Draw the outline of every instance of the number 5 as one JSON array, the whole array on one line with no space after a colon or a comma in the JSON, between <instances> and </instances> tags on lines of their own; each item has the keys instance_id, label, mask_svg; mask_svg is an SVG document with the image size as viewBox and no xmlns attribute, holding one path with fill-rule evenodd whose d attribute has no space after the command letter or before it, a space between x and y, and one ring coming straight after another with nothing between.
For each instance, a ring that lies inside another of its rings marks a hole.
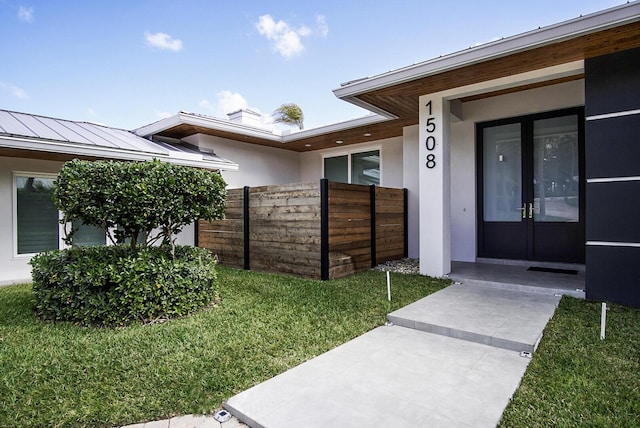
<instances>
[{"instance_id":1,"label":"number 5","mask_svg":"<svg viewBox=\"0 0 640 428\"><path fill-rule=\"evenodd\" d=\"M435 118L431 117L433 118L429 118L426 123L426 131L430 133L434 132L436 129Z\"/></svg>"}]
</instances>

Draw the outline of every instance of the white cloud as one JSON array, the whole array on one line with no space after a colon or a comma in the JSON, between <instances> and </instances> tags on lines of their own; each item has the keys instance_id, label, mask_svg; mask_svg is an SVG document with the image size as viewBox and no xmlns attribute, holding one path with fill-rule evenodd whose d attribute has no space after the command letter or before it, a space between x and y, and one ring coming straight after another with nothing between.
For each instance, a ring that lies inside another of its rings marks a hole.
<instances>
[{"instance_id":1,"label":"white cloud","mask_svg":"<svg viewBox=\"0 0 640 428\"><path fill-rule=\"evenodd\" d=\"M296 32L297 34L302 37L306 37L312 34L312 30L309 28L305 26L303 26L296 30Z\"/></svg>"},{"instance_id":2,"label":"white cloud","mask_svg":"<svg viewBox=\"0 0 640 428\"><path fill-rule=\"evenodd\" d=\"M29 98L29 95L21 88L17 86L10 83L4 82L0 82L0 90L1 90L8 93L16 98L25 100Z\"/></svg>"},{"instance_id":3,"label":"white cloud","mask_svg":"<svg viewBox=\"0 0 640 428\"><path fill-rule=\"evenodd\" d=\"M179 51L183 49L183 44L181 40L173 38L171 35L162 32L154 33L145 32L145 37L147 44L153 47L175 51Z\"/></svg>"},{"instance_id":4,"label":"white cloud","mask_svg":"<svg viewBox=\"0 0 640 428\"><path fill-rule=\"evenodd\" d=\"M92 117L96 117L98 116L96 112L93 108L89 108L87 112L88 112L88 114Z\"/></svg>"},{"instance_id":5,"label":"white cloud","mask_svg":"<svg viewBox=\"0 0 640 428\"><path fill-rule=\"evenodd\" d=\"M30 7L20 6L18 10L18 14L17 15L19 20L30 23L33 21L33 13L34 11L33 7Z\"/></svg>"},{"instance_id":6,"label":"white cloud","mask_svg":"<svg viewBox=\"0 0 640 428\"><path fill-rule=\"evenodd\" d=\"M274 42L274 49L279 53L286 58L301 54L304 49L304 46L301 41L301 37L306 37L311 34L311 30L305 26L295 29L284 21L280 20L276 22L270 14L260 16L258 21L255 25L259 33Z\"/></svg>"},{"instance_id":7,"label":"white cloud","mask_svg":"<svg viewBox=\"0 0 640 428\"><path fill-rule=\"evenodd\" d=\"M245 109L249 108L247 100L240 94L236 92L232 92L227 90L224 90L217 93L215 104L206 99L200 101L199 105L204 108L212 112L217 117L226 118L226 115L241 109ZM257 109L251 109L255 111Z\"/></svg>"},{"instance_id":8,"label":"white cloud","mask_svg":"<svg viewBox=\"0 0 640 428\"><path fill-rule=\"evenodd\" d=\"M317 15L316 18L316 25L317 23L319 33L321 37L326 38L328 35L329 29L324 15Z\"/></svg>"}]
</instances>

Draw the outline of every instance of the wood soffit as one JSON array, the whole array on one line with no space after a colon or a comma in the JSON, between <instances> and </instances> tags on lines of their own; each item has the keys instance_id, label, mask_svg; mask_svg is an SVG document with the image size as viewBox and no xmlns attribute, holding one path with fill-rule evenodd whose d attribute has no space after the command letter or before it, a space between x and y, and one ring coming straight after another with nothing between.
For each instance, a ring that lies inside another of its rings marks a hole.
<instances>
[{"instance_id":1,"label":"wood soffit","mask_svg":"<svg viewBox=\"0 0 640 428\"><path fill-rule=\"evenodd\" d=\"M274 147L300 152L337 147L336 141L343 141L343 146L402 136L404 127L418 124L418 102L421 95L473 84L544 68L625 50L640 47L640 21L630 24L586 35L498 58L463 67L438 74L375 90L356 96L360 100L395 115L399 119L309 137L285 143L271 141L266 139L201 127L182 124L159 133L159 135L180 139L199 133L248 143ZM461 99L465 102L584 78L583 74L555 80L528 85L501 91L487 93Z\"/></svg>"}]
</instances>

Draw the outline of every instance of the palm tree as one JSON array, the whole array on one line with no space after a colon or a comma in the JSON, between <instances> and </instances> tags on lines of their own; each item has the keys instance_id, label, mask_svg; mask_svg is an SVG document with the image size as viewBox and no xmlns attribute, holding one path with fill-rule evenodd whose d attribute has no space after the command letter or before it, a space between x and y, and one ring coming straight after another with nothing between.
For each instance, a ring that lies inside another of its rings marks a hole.
<instances>
[{"instance_id":1,"label":"palm tree","mask_svg":"<svg viewBox=\"0 0 640 428\"><path fill-rule=\"evenodd\" d=\"M301 109L297 104L293 103L284 104L274 111L273 115L275 116L274 123L283 123L293 125L297 125L300 130L304 129L303 120L304 122L304 115Z\"/></svg>"}]
</instances>

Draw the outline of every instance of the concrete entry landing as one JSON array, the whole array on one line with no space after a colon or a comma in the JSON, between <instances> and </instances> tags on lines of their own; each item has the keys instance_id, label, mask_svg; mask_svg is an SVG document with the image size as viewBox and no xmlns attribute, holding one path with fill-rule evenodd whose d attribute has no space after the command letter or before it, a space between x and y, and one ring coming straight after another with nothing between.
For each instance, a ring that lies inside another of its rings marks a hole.
<instances>
[{"instance_id":1,"label":"concrete entry landing","mask_svg":"<svg viewBox=\"0 0 640 428\"><path fill-rule=\"evenodd\" d=\"M531 262L500 260L485 259L476 263L466 262L452 262L449 278L466 285L478 285L509 290L525 291L534 293L554 295L558 294L567 295L578 298L585 299L585 274L584 265L552 263ZM528 267L537 267L572 270L577 271L575 275L560 273L529 271Z\"/></svg>"}]
</instances>

